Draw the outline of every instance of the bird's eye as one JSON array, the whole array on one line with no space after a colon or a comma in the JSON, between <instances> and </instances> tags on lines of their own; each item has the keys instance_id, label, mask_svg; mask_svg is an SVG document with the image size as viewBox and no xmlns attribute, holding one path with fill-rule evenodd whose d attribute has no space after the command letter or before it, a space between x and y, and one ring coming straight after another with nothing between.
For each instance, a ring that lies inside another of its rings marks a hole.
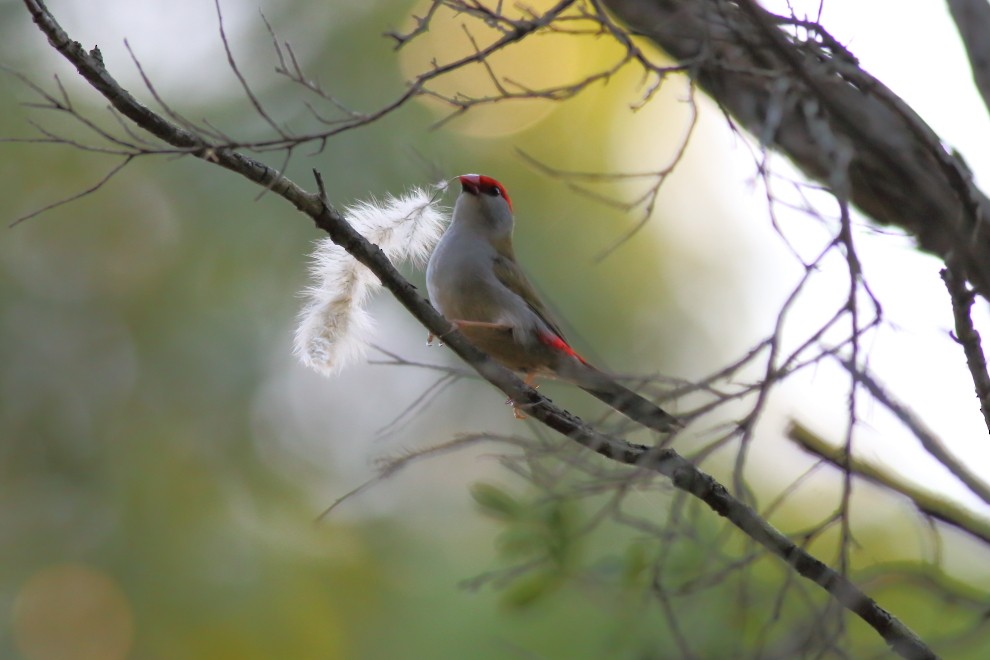
<instances>
[{"instance_id":1,"label":"bird's eye","mask_svg":"<svg viewBox=\"0 0 990 660\"><path fill-rule=\"evenodd\" d=\"M489 177L479 175L475 184L477 193L481 193L487 196L503 198L511 211L512 205L511 200L505 188L497 181Z\"/></svg>"}]
</instances>

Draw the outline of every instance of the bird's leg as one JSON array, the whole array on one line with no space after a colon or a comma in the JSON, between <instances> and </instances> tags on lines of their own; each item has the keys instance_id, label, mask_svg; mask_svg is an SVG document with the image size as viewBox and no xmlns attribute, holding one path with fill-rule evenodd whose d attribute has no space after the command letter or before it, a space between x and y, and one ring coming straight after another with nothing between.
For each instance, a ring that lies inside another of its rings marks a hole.
<instances>
[{"instance_id":1,"label":"bird's leg","mask_svg":"<svg viewBox=\"0 0 990 660\"><path fill-rule=\"evenodd\" d=\"M503 330L512 329L510 325L501 323L477 321L457 320L452 321L452 322L458 330L466 328L481 328Z\"/></svg>"},{"instance_id":2,"label":"bird's leg","mask_svg":"<svg viewBox=\"0 0 990 660\"><path fill-rule=\"evenodd\" d=\"M498 330L509 330L513 327L506 324L490 322L461 320L457 319L450 322L459 330L466 328L482 328ZM427 345L430 346L435 337L431 332L427 338Z\"/></svg>"}]
</instances>

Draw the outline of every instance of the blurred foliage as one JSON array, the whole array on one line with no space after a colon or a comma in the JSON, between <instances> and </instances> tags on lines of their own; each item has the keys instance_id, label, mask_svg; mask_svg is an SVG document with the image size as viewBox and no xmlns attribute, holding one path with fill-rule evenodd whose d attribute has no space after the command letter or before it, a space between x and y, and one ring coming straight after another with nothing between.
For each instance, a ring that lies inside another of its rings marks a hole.
<instances>
[{"instance_id":1,"label":"blurred foliage","mask_svg":"<svg viewBox=\"0 0 990 660\"><path fill-rule=\"evenodd\" d=\"M682 505L674 536L658 538L612 523L587 528L597 500L581 501L492 482L500 467L478 464L480 455L438 460L440 466L316 524L321 509L369 475L371 459L398 446L435 444L461 428L507 428L514 423L490 390L462 386L382 448L372 437L425 388L423 377L398 368L360 367L330 383L304 372L289 355L292 326L314 229L282 202L221 170L189 158L138 159L97 193L2 231L0 255L0 658L334 658L675 657L681 635L701 657L731 657L742 643L770 650L785 642L767 635L766 612L773 611L773 633L814 631L822 596L808 587L780 595L789 573L773 559L754 559L743 572L727 568L752 549L694 504ZM680 324L663 280L640 275L665 257L649 235L624 247L622 258L579 269L629 225L616 211L595 207L534 175L518 158L517 147L581 169L606 170L613 115L626 109L615 80L517 133L485 137L451 128L430 131L434 110L417 105L366 129L341 135L319 153L294 156L287 173L307 188L317 166L340 204L465 171L487 171L509 182L523 214L518 230L520 258L596 349L622 365L644 363L628 349L637 319L649 309L683 328L679 349L705 350L686 319ZM402 92L402 74L384 30L408 23L409 3L319 3L297 0L263 7L279 35L294 42L327 89L358 109L372 109ZM113 158L49 144L0 144L0 211L4 224L92 185L115 165ZM72 81L72 72L55 60L15 2L0 2L0 59L51 90L56 70L82 110L109 122L100 100ZM244 30L227 35L272 114L295 125L307 120L297 89L273 79L274 58L264 26L253 13ZM175 109L246 138L264 135L264 127L233 84L225 94L171 91ZM30 91L9 75L0 78L0 136L33 136ZM65 26L100 44L111 70L128 62L120 46L92 20ZM938 616L896 594L889 598L912 624L936 630L955 614L948 605ZM422 348L423 329L403 319L383 328L382 344ZM654 519L669 517L670 494L650 492L637 514ZM192 91L207 70L229 73L220 50L195 70L186 71ZM678 631L650 591L660 583L676 602ZM82 136L70 118L46 116L45 122ZM852 624L868 650L881 647L875 635ZM674 335L641 345L651 360ZM704 583L713 562L727 567L718 582ZM81 9L52 1L52 10L79 17ZM171 5L148 2L149 21ZM200 29L219 45L213 22ZM591 46L580 57L601 55Z\"/></svg>"},{"instance_id":2,"label":"blurred foliage","mask_svg":"<svg viewBox=\"0 0 990 660\"><path fill-rule=\"evenodd\" d=\"M4 561L0 565L0 657L116 657L172 658L503 657L523 648L539 654L595 657L609 649L610 624L586 625L593 603L549 596L519 615L500 608L504 595L486 590L471 595L456 588L459 581L483 571L491 554L491 529L471 521L469 534L457 530L477 514L459 509L454 517L414 510L438 506L429 496L400 519L385 511L313 523L323 506L364 477L345 468L374 456L362 418L379 414L376 426L415 397L417 382L398 374L394 393L332 389L292 364L289 339L314 229L282 203L232 176L189 158L149 158L133 162L101 191L5 230L0 245L0 523ZM293 158L288 174L311 187L310 168L320 167L336 200L344 202L469 170L491 171L521 182L515 195L532 200L533 218L550 201L533 194L508 141L468 139L455 132L429 131L432 113L414 104L396 118L334 140L321 155ZM264 9L278 32L310 57L306 64L333 94L360 109L371 109L402 92L402 78L384 29L405 24L409 4L388 2L349 12L298 1ZM1 210L5 223L91 186L117 163L113 158L49 144L3 144ZM81 111L112 127L102 103L53 58L16 3L4 4L5 62L53 92L56 71ZM252 15L248 30L228 35L257 91L274 115L297 126L307 121L299 92L271 77L274 58L261 20ZM245 138L264 136L264 128L234 84L226 94L196 95L163 88L175 109ZM0 134L13 137L32 136L31 119L86 140L90 138L69 118L19 105L36 99L13 76L0 77ZM52 9L83 42L98 41L112 71L134 76L115 37L53 1ZM306 422L278 425L301 414L285 402L296 381L316 385L309 401L324 408L313 438L293 439ZM75 611L65 599L100 592L91 583L121 598L94 599L87 624L51 632ZM216 47L206 68L229 76L213 23L201 28ZM467 481L448 478L429 489L467 500ZM363 459L335 459L340 444L366 446ZM129 33L134 50L151 66L139 33ZM394 330L422 337L422 331L407 323ZM166 4L148 3L148 13L170 11ZM438 553L435 543L458 544ZM281 166L279 155L261 157Z\"/></svg>"}]
</instances>

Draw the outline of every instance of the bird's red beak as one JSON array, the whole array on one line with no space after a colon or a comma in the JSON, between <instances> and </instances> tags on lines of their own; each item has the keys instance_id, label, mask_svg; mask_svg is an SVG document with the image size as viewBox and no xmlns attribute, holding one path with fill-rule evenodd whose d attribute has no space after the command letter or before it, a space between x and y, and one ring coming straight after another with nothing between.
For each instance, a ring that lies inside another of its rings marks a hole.
<instances>
[{"instance_id":1,"label":"bird's red beak","mask_svg":"<svg viewBox=\"0 0 990 660\"><path fill-rule=\"evenodd\" d=\"M474 174L467 174L461 175L458 178L462 186L462 190L470 193L474 195L479 195L481 191L481 179L480 175Z\"/></svg>"}]
</instances>

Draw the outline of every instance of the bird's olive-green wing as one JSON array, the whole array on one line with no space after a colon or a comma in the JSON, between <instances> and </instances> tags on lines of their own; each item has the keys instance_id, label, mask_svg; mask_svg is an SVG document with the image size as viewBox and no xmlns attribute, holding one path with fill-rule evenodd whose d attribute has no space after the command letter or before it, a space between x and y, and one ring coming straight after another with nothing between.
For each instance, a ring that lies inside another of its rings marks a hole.
<instances>
[{"instance_id":1,"label":"bird's olive-green wing","mask_svg":"<svg viewBox=\"0 0 990 660\"><path fill-rule=\"evenodd\" d=\"M501 255L495 257L493 267L496 278L506 287L525 301L537 316L553 330L563 340L564 334L549 313L536 291L514 259Z\"/></svg>"}]
</instances>

